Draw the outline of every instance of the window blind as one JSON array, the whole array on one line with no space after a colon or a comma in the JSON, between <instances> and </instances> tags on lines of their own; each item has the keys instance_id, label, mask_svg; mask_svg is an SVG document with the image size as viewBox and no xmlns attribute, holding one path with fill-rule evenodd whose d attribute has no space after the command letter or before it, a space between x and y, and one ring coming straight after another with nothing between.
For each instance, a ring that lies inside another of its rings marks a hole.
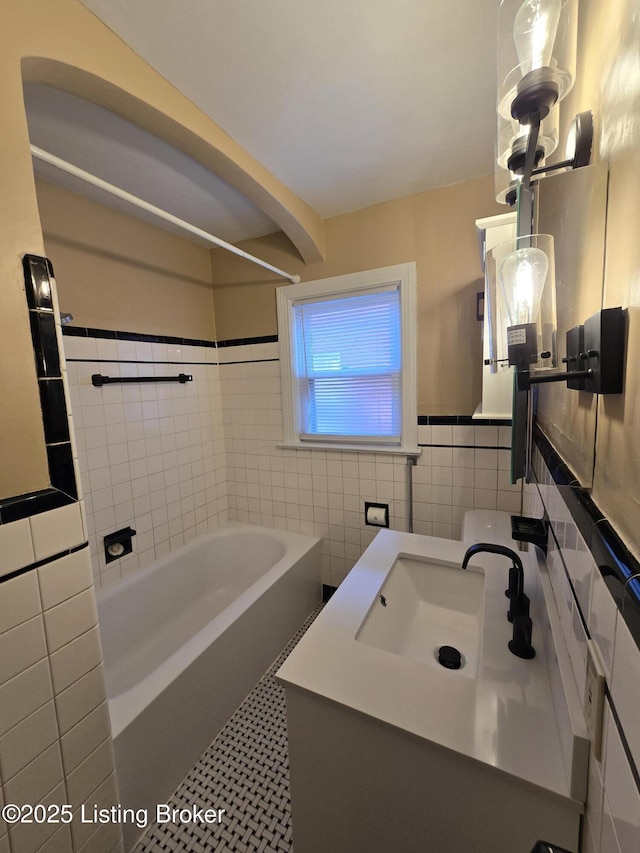
<instances>
[{"instance_id":1,"label":"window blind","mask_svg":"<svg viewBox=\"0 0 640 853\"><path fill-rule=\"evenodd\" d=\"M347 442L374 438L385 443L400 443L402 430L401 416L402 410L400 292L396 284L390 289L351 296L294 304L294 366L297 394L299 433L301 440L319 438Z\"/></svg>"}]
</instances>

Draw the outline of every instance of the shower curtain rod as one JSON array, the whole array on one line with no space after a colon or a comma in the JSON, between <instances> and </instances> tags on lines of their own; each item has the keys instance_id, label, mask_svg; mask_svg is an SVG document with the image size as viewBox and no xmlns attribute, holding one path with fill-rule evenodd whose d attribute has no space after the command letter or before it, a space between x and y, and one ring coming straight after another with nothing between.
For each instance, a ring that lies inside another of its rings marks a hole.
<instances>
[{"instance_id":1,"label":"shower curtain rod","mask_svg":"<svg viewBox=\"0 0 640 853\"><path fill-rule=\"evenodd\" d=\"M30 145L32 156L59 169L156 216L186 231L199 237L216 246L224 249L244 259L260 266L294 283L298 283L301 278L297 275L288 273L274 266L263 260L243 251L235 246L137 197L35 146Z\"/></svg>"}]
</instances>

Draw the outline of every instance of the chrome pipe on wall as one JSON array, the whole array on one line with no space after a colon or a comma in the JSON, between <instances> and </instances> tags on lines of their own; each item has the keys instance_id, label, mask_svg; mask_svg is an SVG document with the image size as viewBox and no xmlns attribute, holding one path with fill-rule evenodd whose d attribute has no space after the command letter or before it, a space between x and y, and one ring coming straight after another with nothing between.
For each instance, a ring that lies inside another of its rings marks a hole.
<instances>
[{"instance_id":1,"label":"chrome pipe on wall","mask_svg":"<svg viewBox=\"0 0 640 853\"><path fill-rule=\"evenodd\" d=\"M408 504L408 532L413 533L413 468L417 463L417 456L407 456L407 472Z\"/></svg>"}]
</instances>

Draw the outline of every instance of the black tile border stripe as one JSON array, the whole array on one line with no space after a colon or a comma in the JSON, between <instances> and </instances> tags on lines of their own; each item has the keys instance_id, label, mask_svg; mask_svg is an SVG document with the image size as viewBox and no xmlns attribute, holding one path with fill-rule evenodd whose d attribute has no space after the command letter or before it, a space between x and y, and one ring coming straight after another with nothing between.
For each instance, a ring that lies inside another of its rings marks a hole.
<instances>
[{"instance_id":1,"label":"black tile border stripe","mask_svg":"<svg viewBox=\"0 0 640 853\"><path fill-rule=\"evenodd\" d=\"M474 426L478 427L485 426L512 426L512 419L479 419L472 416L462 415L447 416L437 415L418 415L418 425L431 425Z\"/></svg>"},{"instance_id":2,"label":"black tile border stripe","mask_svg":"<svg viewBox=\"0 0 640 853\"><path fill-rule=\"evenodd\" d=\"M0 524L10 523L34 515L74 503L75 499L54 487L50 487L45 489L0 500Z\"/></svg>"},{"instance_id":3,"label":"black tile border stripe","mask_svg":"<svg viewBox=\"0 0 640 853\"><path fill-rule=\"evenodd\" d=\"M117 330L112 330L66 325L61 327L63 335L73 337L88 337L115 340L120 340L208 347L209 348L217 348L278 342L278 335L270 335L221 340L210 340L141 333Z\"/></svg>"},{"instance_id":4,"label":"black tile border stripe","mask_svg":"<svg viewBox=\"0 0 640 853\"><path fill-rule=\"evenodd\" d=\"M54 275L52 264L46 257L26 254L22 257L25 291L31 329L33 349L40 394L43 425L48 462L50 486L45 489L0 499L0 524L8 523L77 502L77 490L71 445L68 432L68 408L63 388L58 345L51 293L51 279ZM58 393L48 393L47 384L59 384Z\"/></svg>"},{"instance_id":5,"label":"black tile border stripe","mask_svg":"<svg viewBox=\"0 0 640 853\"><path fill-rule=\"evenodd\" d=\"M62 329L63 336L76 337L87 337L104 339L182 345L199 346L213 348L217 346L217 341L140 333L116 330L110 330L64 325Z\"/></svg>"},{"instance_id":6,"label":"black tile border stripe","mask_svg":"<svg viewBox=\"0 0 640 853\"><path fill-rule=\"evenodd\" d=\"M502 445L486 445L464 444L459 444L455 443L449 444L442 444L424 443L418 442L419 447L441 448L464 449L491 450L511 450L510 446Z\"/></svg>"},{"instance_id":7,"label":"black tile border stripe","mask_svg":"<svg viewBox=\"0 0 640 853\"><path fill-rule=\"evenodd\" d=\"M221 348L225 347L258 344L269 343L278 343L278 335L257 336L256 337L244 338L221 340L217 341L217 346Z\"/></svg>"},{"instance_id":8,"label":"black tile border stripe","mask_svg":"<svg viewBox=\"0 0 640 853\"><path fill-rule=\"evenodd\" d=\"M63 551L44 559L28 565L0 577L0 584L13 579L24 574L65 557L83 550L89 546L89 542L87 540L82 544Z\"/></svg>"},{"instance_id":9,"label":"black tile border stripe","mask_svg":"<svg viewBox=\"0 0 640 853\"><path fill-rule=\"evenodd\" d=\"M258 364L272 362L279 362L279 358L269 358L265 359L259 359L245 360L233 361L221 362L218 366L222 367L239 364Z\"/></svg>"},{"instance_id":10,"label":"black tile border stripe","mask_svg":"<svg viewBox=\"0 0 640 853\"><path fill-rule=\"evenodd\" d=\"M605 583L636 644L640 650L640 603L635 590L629 586L625 601L624 580L640 570L640 564L615 532L593 501L587 490L580 486L576 477L554 448L537 423L534 427L534 442L546 467L593 556ZM640 794L640 774L629 745L626 733L619 717L609 685L605 683L605 692L609 708L623 748L636 788ZM589 627L580 606L560 547L559 550L565 572L586 636L590 638ZM537 466L534 453L534 473L538 486L549 480ZM631 605L623 608L623 603Z\"/></svg>"},{"instance_id":11,"label":"black tile border stripe","mask_svg":"<svg viewBox=\"0 0 640 853\"><path fill-rule=\"evenodd\" d=\"M628 585L625 592L624 585L628 578L640 573L640 563L629 549L597 506L588 491L580 485L576 477L554 448L540 427L536 425L534 431L534 441L572 517L590 550L604 580L636 643L640 649L640 597L633 585ZM543 472L536 469L535 474L539 483L544 481Z\"/></svg>"}]
</instances>

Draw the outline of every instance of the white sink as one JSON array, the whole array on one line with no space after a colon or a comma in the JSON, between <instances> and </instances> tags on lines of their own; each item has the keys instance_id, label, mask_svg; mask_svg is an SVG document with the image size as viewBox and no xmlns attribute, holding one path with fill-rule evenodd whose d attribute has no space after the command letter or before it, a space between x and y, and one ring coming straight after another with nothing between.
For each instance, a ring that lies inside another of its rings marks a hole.
<instances>
[{"instance_id":1,"label":"white sink","mask_svg":"<svg viewBox=\"0 0 640 853\"><path fill-rule=\"evenodd\" d=\"M418 556L404 553L397 556L380 591L356 633L356 640L386 651L441 668L442 664L438 662L440 646L452 646L461 653L461 667L449 671L468 677L477 677L482 635L484 587L484 572L477 568L462 570L459 564L437 562Z\"/></svg>"}]
</instances>

